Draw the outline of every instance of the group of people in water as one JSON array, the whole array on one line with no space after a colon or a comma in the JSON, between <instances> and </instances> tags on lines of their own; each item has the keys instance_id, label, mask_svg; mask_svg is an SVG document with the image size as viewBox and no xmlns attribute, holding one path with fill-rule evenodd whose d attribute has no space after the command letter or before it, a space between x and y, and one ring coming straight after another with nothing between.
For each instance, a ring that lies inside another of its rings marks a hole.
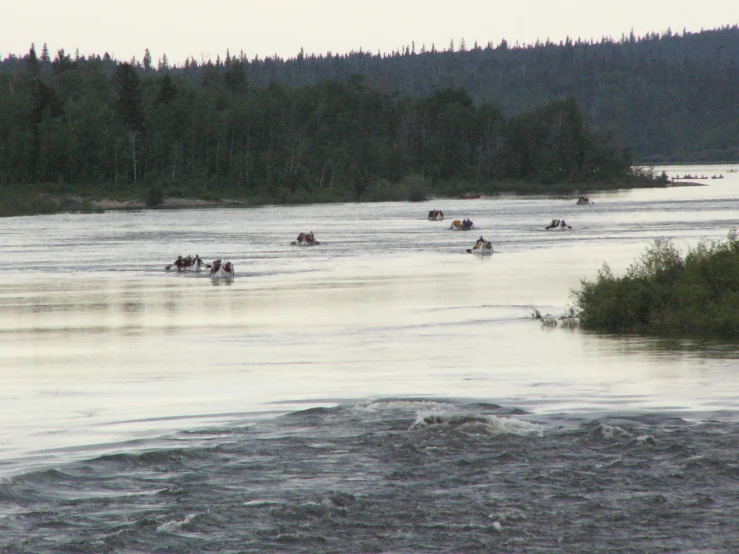
<instances>
[{"instance_id":1,"label":"group of people in water","mask_svg":"<svg viewBox=\"0 0 739 554\"><path fill-rule=\"evenodd\" d=\"M485 254L492 253L492 243L489 241L485 241L484 237L480 237L473 248L467 250L468 253ZM458 219L453 221L449 229L452 230L463 230L465 231L474 229L474 224L472 220L468 218L462 220ZM440 210L431 210L428 214L428 220L439 221L444 219L444 213Z\"/></svg>"},{"instance_id":2,"label":"group of people in water","mask_svg":"<svg viewBox=\"0 0 739 554\"><path fill-rule=\"evenodd\" d=\"M555 229L559 229L563 230L568 229L572 229L572 226L568 225L564 219L560 220L561 219L552 219L552 221L549 225L545 227L546 230Z\"/></svg>"},{"instance_id":3,"label":"group of people in water","mask_svg":"<svg viewBox=\"0 0 739 554\"><path fill-rule=\"evenodd\" d=\"M234 276L234 267L232 263L228 261L223 264L221 259L214 260L211 264L206 263L196 254L194 257L190 255L184 257L180 255L172 264L165 266L165 270L168 271L175 267L177 272L191 271L200 272L203 268L210 270L210 275L214 277L219 276L223 276L224 272L232 277Z\"/></svg>"},{"instance_id":4,"label":"group of people in water","mask_svg":"<svg viewBox=\"0 0 739 554\"><path fill-rule=\"evenodd\" d=\"M168 271L171 267L175 267L178 272L193 269L198 272L202 266L206 265L198 255L193 256L189 255L185 257L179 255L172 265L166 267Z\"/></svg>"},{"instance_id":5,"label":"group of people in water","mask_svg":"<svg viewBox=\"0 0 739 554\"><path fill-rule=\"evenodd\" d=\"M481 236L476 242L473 248L467 250L468 254L469 253L484 255L488 255L493 253L493 249L492 242L485 240L483 236Z\"/></svg>"},{"instance_id":6,"label":"group of people in water","mask_svg":"<svg viewBox=\"0 0 739 554\"><path fill-rule=\"evenodd\" d=\"M224 261L220 259L215 260L209 264L204 262L197 254L194 257L190 255L184 257L180 255L172 264L165 266L165 271L169 271L175 268L177 272L183 272L188 271L199 272L204 269L209 270L211 277L224 278L234 277L235 273L234 263L228 261ZM319 243L315 238L313 231L307 233L300 233L296 240L290 244L303 246L310 245L318 245Z\"/></svg>"},{"instance_id":7,"label":"group of people in water","mask_svg":"<svg viewBox=\"0 0 739 554\"><path fill-rule=\"evenodd\" d=\"M292 242L291 245L306 246L319 245L317 244L321 244L315 239L313 231L308 232L310 233L302 233L302 232L298 235L297 240Z\"/></svg>"},{"instance_id":8,"label":"group of people in water","mask_svg":"<svg viewBox=\"0 0 739 554\"><path fill-rule=\"evenodd\" d=\"M210 275L214 277L233 277L235 273L233 264L229 261L223 262L220 258L209 264L205 263L197 254L193 256L178 256L174 263L164 267L168 271L174 267L178 272L187 271L200 271L204 268L210 270ZM486 255L493 253L493 247L491 241L486 240L481 235L473 247L466 252ZM291 242L291 245L308 246L321 244L315 238L313 231L307 233L300 233L295 241ZM475 228L472 219L466 218L462 220L454 220L450 227L451 230L471 230ZM551 223L545 227L546 230L557 229L564 230L573 228L563 219L552 219ZM428 214L428 220L444 220L444 214L442 210L431 210ZM593 202L586 196L580 196L577 202L579 204L590 204Z\"/></svg>"},{"instance_id":9,"label":"group of people in water","mask_svg":"<svg viewBox=\"0 0 739 554\"><path fill-rule=\"evenodd\" d=\"M451 230L470 230L474 229L474 224L471 219L467 219L461 220L455 220L450 227Z\"/></svg>"},{"instance_id":10,"label":"group of people in water","mask_svg":"<svg viewBox=\"0 0 739 554\"><path fill-rule=\"evenodd\" d=\"M224 263L219 259L214 261L211 265L210 272L211 276L225 277L229 276L233 277L235 273L233 264L229 260Z\"/></svg>"}]
</instances>

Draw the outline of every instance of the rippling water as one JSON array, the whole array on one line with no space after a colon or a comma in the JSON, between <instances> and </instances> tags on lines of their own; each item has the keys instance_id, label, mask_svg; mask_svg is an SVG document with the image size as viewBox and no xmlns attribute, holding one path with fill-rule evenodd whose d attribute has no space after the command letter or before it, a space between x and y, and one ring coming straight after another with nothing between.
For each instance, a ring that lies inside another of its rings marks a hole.
<instances>
[{"instance_id":1,"label":"rippling water","mask_svg":"<svg viewBox=\"0 0 739 554\"><path fill-rule=\"evenodd\" d=\"M109 551L428 551L521 550L730 551L739 548L736 444L739 350L732 345L599 336L575 330L545 329L530 317L534 308L557 315L567 310L570 291L607 261L616 273L624 271L654 238L669 237L683 249L702 239L722 239L737 224L739 174L701 166L664 169L671 173L725 174L703 186L593 194L591 206L576 206L573 198L502 198L470 200L40 216L0 220L0 246L5 262L0 274L0 545L10 552ZM232 260L237 271L233 282L212 282L208 276L163 271L179 254ZM480 235L493 242L495 255L483 260L465 253ZM313 248L290 247L297 233L313 230L321 245ZM478 231L448 231L451 219L471 217ZM564 218L575 229L560 233L542 229L554 218ZM448 221L431 223L424 218L430 209L443 209Z\"/></svg>"}]
</instances>

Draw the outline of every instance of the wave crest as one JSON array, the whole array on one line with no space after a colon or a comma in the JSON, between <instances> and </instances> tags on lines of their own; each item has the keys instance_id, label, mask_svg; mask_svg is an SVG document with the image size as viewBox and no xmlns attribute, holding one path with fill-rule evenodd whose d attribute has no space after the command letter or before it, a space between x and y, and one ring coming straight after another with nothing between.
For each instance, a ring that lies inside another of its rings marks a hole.
<instances>
[{"instance_id":1,"label":"wave crest","mask_svg":"<svg viewBox=\"0 0 739 554\"><path fill-rule=\"evenodd\" d=\"M415 430L427 428L434 426L447 426L465 434L486 435L497 435L512 434L522 436L543 436L544 426L518 419L473 413L452 413L431 411L433 412L419 412L416 419L409 430Z\"/></svg>"}]
</instances>

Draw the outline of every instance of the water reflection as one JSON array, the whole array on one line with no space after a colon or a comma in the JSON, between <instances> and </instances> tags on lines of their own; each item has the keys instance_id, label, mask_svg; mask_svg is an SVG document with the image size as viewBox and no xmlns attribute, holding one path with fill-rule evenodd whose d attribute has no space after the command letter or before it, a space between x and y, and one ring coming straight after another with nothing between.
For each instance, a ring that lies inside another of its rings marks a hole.
<instances>
[{"instance_id":1,"label":"water reflection","mask_svg":"<svg viewBox=\"0 0 739 554\"><path fill-rule=\"evenodd\" d=\"M605 335L596 335L605 340L606 344L613 344L616 351L623 355L648 353L654 356L673 357L680 355L701 358L734 359L739 357L739 346L734 342L705 339L655 338L646 338L637 336L629 337Z\"/></svg>"}]
</instances>

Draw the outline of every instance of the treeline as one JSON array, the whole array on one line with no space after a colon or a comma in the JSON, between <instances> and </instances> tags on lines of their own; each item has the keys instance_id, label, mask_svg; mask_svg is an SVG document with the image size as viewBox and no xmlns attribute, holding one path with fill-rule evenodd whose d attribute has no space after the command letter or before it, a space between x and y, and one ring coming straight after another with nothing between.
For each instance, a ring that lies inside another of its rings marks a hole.
<instances>
[{"instance_id":1,"label":"treeline","mask_svg":"<svg viewBox=\"0 0 739 554\"><path fill-rule=\"evenodd\" d=\"M231 59L220 69L204 70L198 85L176 73L148 71L128 63L117 63L112 73L106 71L106 59L73 59L60 51L52 62L44 62L32 48L16 71L0 74L0 186L15 187L36 183L86 183L100 187L136 185L164 187L173 195L179 187L231 188L244 197L267 196L282 200L335 199L363 199L381 189L390 198L397 182L417 182L433 188L478 185L482 191L506 181L585 187L624 184L630 176L631 160L628 151L614 134L589 130L574 98L554 100L544 106L509 117L490 103L477 104L463 89L445 88L419 98L385 93L367 84L357 74L344 81L330 80L293 88L276 84L257 88L249 82L239 61Z\"/></svg>"},{"instance_id":2,"label":"treeline","mask_svg":"<svg viewBox=\"0 0 739 554\"><path fill-rule=\"evenodd\" d=\"M716 337L735 340L739 335L739 240L736 231L731 231L725 241L702 242L684 256L666 239L656 241L623 277L615 277L606 264L593 282L583 281L580 290L574 293L575 305L572 314L578 317L583 328L612 333L634 333L663 336L688 337Z\"/></svg>"},{"instance_id":3,"label":"treeline","mask_svg":"<svg viewBox=\"0 0 739 554\"><path fill-rule=\"evenodd\" d=\"M616 129L631 147L635 159L641 163L667 161L723 161L739 159L739 27L734 25L695 33L653 33L643 37L624 35L618 39L547 41L529 45L510 44L503 39L497 44L467 44L462 40L445 45L412 45L388 54L353 52L347 55L298 53L293 59L248 57L246 53L225 53L214 60L190 60L171 66L165 55L154 62L148 50L132 63L144 74L171 74L195 89L215 79L244 80L257 89L280 85L293 89L331 80L346 82L354 75L362 75L367 85L386 94L421 99L439 89L463 87L478 105L488 103L498 106L506 117L529 111L548 102L573 97L590 125L597 129ZM42 75L50 76L54 67L66 62L44 49L39 57ZM15 72L26 67L25 57L8 55L0 64L0 72ZM118 64L106 54L97 58L109 77ZM75 54L70 61L76 64L83 59Z\"/></svg>"}]
</instances>

